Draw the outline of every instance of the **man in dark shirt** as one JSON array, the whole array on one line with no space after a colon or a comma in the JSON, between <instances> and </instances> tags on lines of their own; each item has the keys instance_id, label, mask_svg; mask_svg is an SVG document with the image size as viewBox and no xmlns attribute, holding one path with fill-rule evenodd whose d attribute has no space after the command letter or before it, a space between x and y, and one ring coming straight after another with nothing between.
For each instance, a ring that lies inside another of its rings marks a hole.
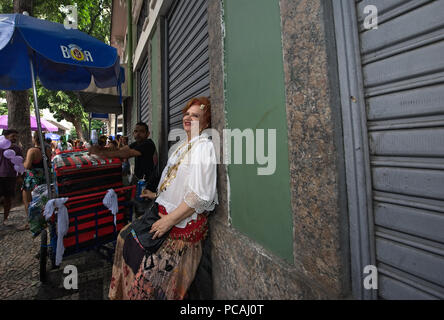
<instances>
[{"instance_id":1,"label":"man in dark shirt","mask_svg":"<svg viewBox=\"0 0 444 320\"><path fill-rule=\"evenodd\" d=\"M4 224L7 220L11 207L12 200L15 194L16 189L17 173L14 168L14 164L2 154L6 150L0 149L0 197L4 197L3 203L4 211L4 218L2 223ZM8 130L4 130L3 134L11 143L10 149L14 150L17 156L23 156L21 148L16 144L18 137L18 131L12 129Z\"/></svg>"},{"instance_id":2,"label":"man in dark shirt","mask_svg":"<svg viewBox=\"0 0 444 320\"><path fill-rule=\"evenodd\" d=\"M142 123L138 123L134 131L135 142L129 145L129 148L140 152L140 156L135 157L135 168L134 172L133 179L139 180L144 178L150 184L152 184L153 174L156 169L157 165L157 155L156 148L154 142L150 139L148 139L149 133L147 124ZM158 187L156 185L154 188Z\"/></svg>"},{"instance_id":3,"label":"man in dark shirt","mask_svg":"<svg viewBox=\"0 0 444 320\"><path fill-rule=\"evenodd\" d=\"M113 151L99 148L97 146L93 146L88 150L92 154L97 154L102 156L111 158L116 157L123 159L127 159L135 156L135 167L132 182L130 183L135 184L139 180L144 178L146 180L148 189L155 192L159 181L158 168L158 157L155 145L153 141L149 137L150 134L148 126L142 122L137 123L133 132L135 142L129 146L125 146L117 150Z\"/></svg>"}]
</instances>

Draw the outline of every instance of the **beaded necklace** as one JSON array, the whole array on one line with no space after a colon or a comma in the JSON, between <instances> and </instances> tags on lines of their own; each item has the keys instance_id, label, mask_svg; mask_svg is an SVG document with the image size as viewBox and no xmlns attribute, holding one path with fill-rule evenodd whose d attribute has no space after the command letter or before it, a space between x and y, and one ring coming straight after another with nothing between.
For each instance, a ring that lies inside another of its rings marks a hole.
<instances>
[{"instance_id":1,"label":"beaded necklace","mask_svg":"<svg viewBox=\"0 0 444 320\"><path fill-rule=\"evenodd\" d=\"M177 154L185 147L187 147L187 150L180 155L180 157L177 162L173 165L168 167L166 177L165 177L156 194L156 198L158 197L161 192L165 191L167 187L171 184L172 180L176 177L177 171L180 165L184 159L185 157L190 151L192 147L195 142L197 143L201 140L202 136L197 137L197 141L193 141L194 140L193 138L191 142L185 143L176 149L171 158Z\"/></svg>"},{"instance_id":2,"label":"beaded necklace","mask_svg":"<svg viewBox=\"0 0 444 320\"><path fill-rule=\"evenodd\" d=\"M178 168L187 154L189 153L192 147L192 143L188 143L184 145L183 145L176 150L173 154L172 156L176 155L177 153L185 147L187 147L187 150L181 154L181 155L177 162L173 165L168 167L166 176L163 181L157 193L157 196L162 192L166 190L166 188L170 185L172 181L176 176Z\"/></svg>"}]
</instances>

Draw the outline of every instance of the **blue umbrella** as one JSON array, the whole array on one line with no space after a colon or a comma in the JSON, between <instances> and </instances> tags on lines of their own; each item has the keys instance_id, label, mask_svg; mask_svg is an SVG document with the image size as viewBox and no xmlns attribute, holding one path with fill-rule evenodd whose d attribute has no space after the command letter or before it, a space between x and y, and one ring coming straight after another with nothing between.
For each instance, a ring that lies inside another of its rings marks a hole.
<instances>
[{"instance_id":1,"label":"blue umbrella","mask_svg":"<svg viewBox=\"0 0 444 320\"><path fill-rule=\"evenodd\" d=\"M89 86L93 77L97 87L104 88L116 86L121 95L120 85L124 82L124 72L119 63L119 57L116 49L76 29L67 29L61 24L39 19L21 14L0 14L0 90L25 90L33 87L36 117L42 150L44 150L44 140L42 134L35 82L37 76L45 87L51 90L83 90ZM44 164L49 196L51 197L49 174L46 160ZM43 153L45 160L47 156Z\"/></svg>"},{"instance_id":2,"label":"blue umbrella","mask_svg":"<svg viewBox=\"0 0 444 320\"><path fill-rule=\"evenodd\" d=\"M46 140L48 138L55 141L60 140L60 135L53 133L46 133L45 136Z\"/></svg>"},{"instance_id":3,"label":"blue umbrella","mask_svg":"<svg viewBox=\"0 0 444 320\"><path fill-rule=\"evenodd\" d=\"M31 88L33 84L30 59L32 59L35 75L39 77L43 85L50 90L83 90L89 86L93 75L97 87L104 88L121 85L124 75L120 67L118 54L116 49L76 29L65 29L64 25L19 14L0 14L0 89L5 90L25 90Z\"/></svg>"}]
</instances>

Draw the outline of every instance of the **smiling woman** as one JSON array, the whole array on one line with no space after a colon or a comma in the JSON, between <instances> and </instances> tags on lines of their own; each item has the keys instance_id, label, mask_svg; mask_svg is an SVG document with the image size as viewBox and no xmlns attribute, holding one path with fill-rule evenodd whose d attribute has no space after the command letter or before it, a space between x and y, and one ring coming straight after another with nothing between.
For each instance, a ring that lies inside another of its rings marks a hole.
<instances>
[{"instance_id":1,"label":"smiling woman","mask_svg":"<svg viewBox=\"0 0 444 320\"><path fill-rule=\"evenodd\" d=\"M213 211L218 201L216 186L216 173L217 163L215 149L207 134L201 132L210 125L210 101L206 98L196 98L189 101L183 111L183 126L188 136L187 140L178 142L162 174L156 193L146 190L141 196L155 200L153 209L148 211L142 217L126 227L119 234L116 246L112 277L109 294L110 299L183 299L195 276L202 254L202 241L206 236L208 228L207 221L208 212ZM152 244L164 236L165 240L157 250L151 250ZM151 222L154 215L160 217L156 222ZM195 133L193 127L199 127Z\"/></svg>"},{"instance_id":2,"label":"smiling woman","mask_svg":"<svg viewBox=\"0 0 444 320\"><path fill-rule=\"evenodd\" d=\"M182 111L183 113L183 127L186 132L188 136L188 141L193 136L195 136L194 132L192 132L193 127L192 126L193 122L197 125L196 128L199 134L204 130L211 127L211 105L209 99L205 97L201 97L199 98L195 98L190 100Z\"/></svg>"}]
</instances>

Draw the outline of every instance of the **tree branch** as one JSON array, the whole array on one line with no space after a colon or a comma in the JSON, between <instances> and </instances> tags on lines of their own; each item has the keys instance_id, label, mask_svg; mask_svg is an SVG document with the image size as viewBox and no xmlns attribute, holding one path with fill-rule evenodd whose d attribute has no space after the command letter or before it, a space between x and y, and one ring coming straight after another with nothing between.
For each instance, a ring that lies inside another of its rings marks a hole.
<instances>
[{"instance_id":1,"label":"tree branch","mask_svg":"<svg viewBox=\"0 0 444 320\"><path fill-rule=\"evenodd\" d=\"M89 29L87 33L90 35L94 28L95 22L100 15L102 10L103 2L103 0L101 0L98 7L98 11L96 15L93 18L91 22L91 24Z\"/></svg>"}]
</instances>

